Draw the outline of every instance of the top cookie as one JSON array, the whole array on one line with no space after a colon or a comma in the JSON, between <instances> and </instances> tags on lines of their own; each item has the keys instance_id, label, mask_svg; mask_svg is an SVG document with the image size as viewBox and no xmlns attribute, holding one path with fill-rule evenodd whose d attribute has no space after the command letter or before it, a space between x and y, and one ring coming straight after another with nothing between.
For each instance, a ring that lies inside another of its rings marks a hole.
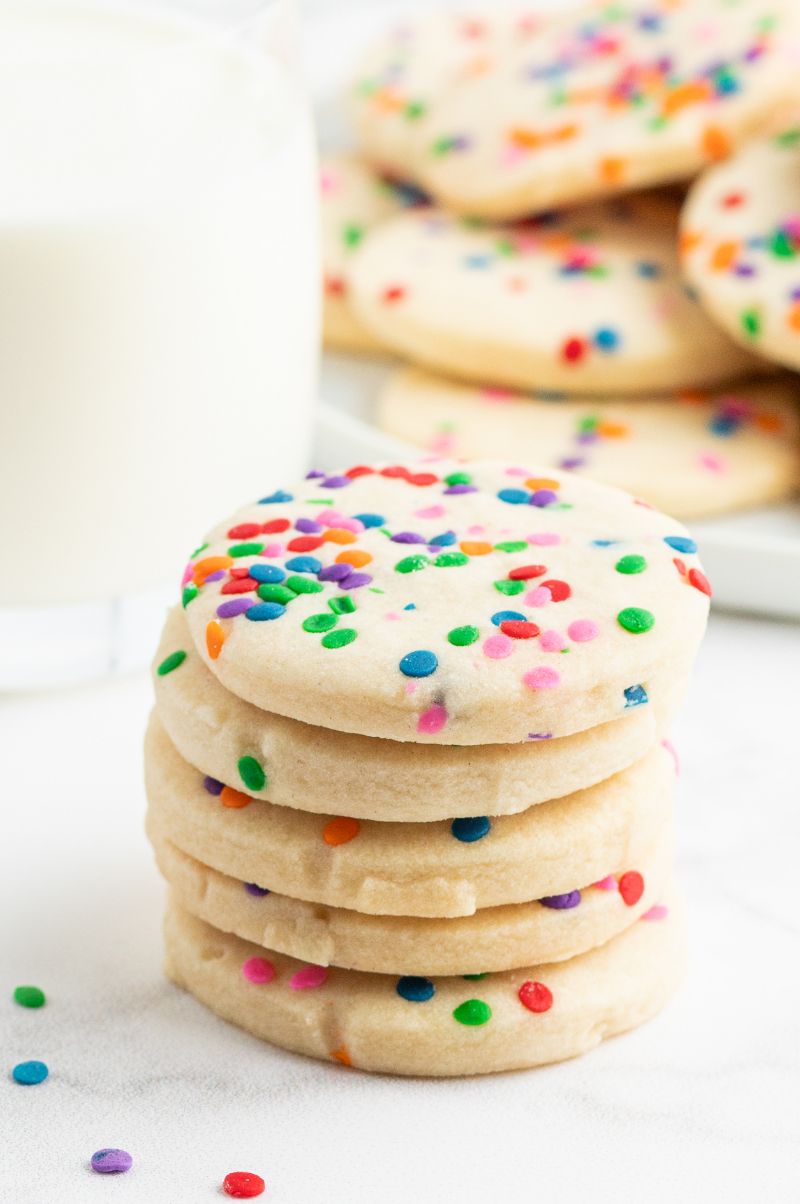
<instances>
[{"instance_id":1,"label":"top cookie","mask_svg":"<svg viewBox=\"0 0 800 1204\"><path fill-rule=\"evenodd\" d=\"M736 156L706 172L689 193L682 217L682 250L684 270L704 307L734 339L749 349L793 368L800 368L800 115L772 137L752 142Z\"/></svg>"},{"instance_id":2,"label":"top cookie","mask_svg":"<svg viewBox=\"0 0 800 1204\"><path fill-rule=\"evenodd\" d=\"M598 0L547 24L535 38L502 57L496 67L479 77L463 80L439 97L417 135L415 175L438 199L464 213L506 219L583 199L691 176L708 162L725 157L793 92L791 52L797 35L797 12L792 0L652 0L613 4Z\"/></svg>"},{"instance_id":3,"label":"top cookie","mask_svg":"<svg viewBox=\"0 0 800 1204\"><path fill-rule=\"evenodd\" d=\"M211 533L186 569L184 598L191 637L209 668L229 690L264 709L332 729L395 739L456 744L504 743L569 734L613 719L687 669L705 628L709 588L697 561L695 543L679 524L616 490L546 470L486 462L433 461L417 465L350 469L347 473L319 474L246 507Z\"/></svg>"}]
</instances>

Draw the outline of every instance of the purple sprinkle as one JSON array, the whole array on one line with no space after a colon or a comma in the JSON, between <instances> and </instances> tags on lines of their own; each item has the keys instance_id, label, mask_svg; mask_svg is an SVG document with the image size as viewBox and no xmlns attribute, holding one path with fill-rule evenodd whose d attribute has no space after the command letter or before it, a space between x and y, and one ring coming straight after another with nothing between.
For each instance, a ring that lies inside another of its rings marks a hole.
<instances>
[{"instance_id":1,"label":"purple sprinkle","mask_svg":"<svg viewBox=\"0 0 800 1204\"><path fill-rule=\"evenodd\" d=\"M103 1174L115 1174L124 1173L130 1170L133 1164L132 1156L126 1150L111 1148L97 1150L91 1157L91 1167L95 1172Z\"/></svg>"},{"instance_id":2,"label":"purple sprinkle","mask_svg":"<svg viewBox=\"0 0 800 1204\"><path fill-rule=\"evenodd\" d=\"M254 883L245 883L244 885L247 893L255 897L263 897L269 894L270 892L267 888L263 888Z\"/></svg>"},{"instance_id":3,"label":"purple sprinkle","mask_svg":"<svg viewBox=\"0 0 800 1204\"><path fill-rule=\"evenodd\" d=\"M750 278L756 275L756 270L754 266L746 263L740 263L735 266L734 270L734 274L739 277L746 278Z\"/></svg>"},{"instance_id":4,"label":"purple sprinkle","mask_svg":"<svg viewBox=\"0 0 800 1204\"><path fill-rule=\"evenodd\" d=\"M583 445L590 445L596 443L599 438L598 434L594 431L585 431L580 433L576 437L576 442Z\"/></svg>"},{"instance_id":5,"label":"purple sprinkle","mask_svg":"<svg viewBox=\"0 0 800 1204\"><path fill-rule=\"evenodd\" d=\"M420 534L408 531L401 531L390 537L395 542L407 544L418 544L425 543L425 538Z\"/></svg>"},{"instance_id":6,"label":"purple sprinkle","mask_svg":"<svg viewBox=\"0 0 800 1204\"><path fill-rule=\"evenodd\" d=\"M347 577L338 582L339 588L343 590L350 590L367 585L373 580L372 576L368 574L355 572L351 572Z\"/></svg>"},{"instance_id":7,"label":"purple sprinkle","mask_svg":"<svg viewBox=\"0 0 800 1204\"><path fill-rule=\"evenodd\" d=\"M559 461L558 467L565 470L575 470L585 465L586 461L584 457L572 456L574 457L567 457Z\"/></svg>"},{"instance_id":8,"label":"purple sprinkle","mask_svg":"<svg viewBox=\"0 0 800 1204\"><path fill-rule=\"evenodd\" d=\"M312 519L300 517L295 523L295 529L304 533L311 534L315 534L319 533L323 530L322 525Z\"/></svg>"},{"instance_id":9,"label":"purple sprinkle","mask_svg":"<svg viewBox=\"0 0 800 1204\"><path fill-rule=\"evenodd\" d=\"M221 618L232 618L245 612L254 604L254 599L245 597L239 596L224 602L219 605L216 611L217 616Z\"/></svg>"},{"instance_id":10,"label":"purple sprinkle","mask_svg":"<svg viewBox=\"0 0 800 1204\"><path fill-rule=\"evenodd\" d=\"M207 792L214 796L219 796L224 788L224 784L216 779L208 775L204 777L203 784Z\"/></svg>"},{"instance_id":11,"label":"purple sprinkle","mask_svg":"<svg viewBox=\"0 0 800 1204\"><path fill-rule=\"evenodd\" d=\"M574 890L567 893L545 897L539 900L542 905L549 908L559 910L564 910L571 909L579 905L581 901L581 894L580 890Z\"/></svg>"},{"instance_id":12,"label":"purple sprinkle","mask_svg":"<svg viewBox=\"0 0 800 1204\"><path fill-rule=\"evenodd\" d=\"M206 583L216 581L222 579L225 575L225 570L219 570L206 576L204 580Z\"/></svg>"},{"instance_id":13,"label":"purple sprinkle","mask_svg":"<svg viewBox=\"0 0 800 1204\"><path fill-rule=\"evenodd\" d=\"M352 483L350 478L346 476L332 476L327 478L321 483L325 488L334 489L345 487Z\"/></svg>"},{"instance_id":14,"label":"purple sprinkle","mask_svg":"<svg viewBox=\"0 0 800 1204\"><path fill-rule=\"evenodd\" d=\"M529 504L541 508L549 505L557 501L557 495L554 491L547 489L541 489L535 491L529 500Z\"/></svg>"},{"instance_id":15,"label":"purple sprinkle","mask_svg":"<svg viewBox=\"0 0 800 1204\"><path fill-rule=\"evenodd\" d=\"M310 470L306 475L306 479L317 479L325 477L325 473L320 470Z\"/></svg>"},{"instance_id":16,"label":"purple sprinkle","mask_svg":"<svg viewBox=\"0 0 800 1204\"><path fill-rule=\"evenodd\" d=\"M317 576L320 581L339 581L349 576L352 571L352 566L343 563L341 564L334 564L320 570Z\"/></svg>"},{"instance_id":17,"label":"purple sprinkle","mask_svg":"<svg viewBox=\"0 0 800 1204\"><path fill-rule=\"evenodd\" d=\"M553 738L553 732L532 732L528 734L528 740L548 740Z\"/></svg>"},{"instance_id":18,"label":"purple sprinkle","mask_svg":"<svg viewBox=\"0 0 800 1204\"><path fill-rule=\"evenodd\" d=\"M477 487L473 485L465 483L451 485L444 490L444 494L449 495L467 494L470 493L477 492Z\"/></svg>"}]
</instances>

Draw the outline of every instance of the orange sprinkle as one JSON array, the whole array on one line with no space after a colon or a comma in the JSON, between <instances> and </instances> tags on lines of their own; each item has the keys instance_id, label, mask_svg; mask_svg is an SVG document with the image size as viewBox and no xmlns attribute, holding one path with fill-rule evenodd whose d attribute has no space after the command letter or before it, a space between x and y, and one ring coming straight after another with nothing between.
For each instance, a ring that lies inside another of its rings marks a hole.
<instances>
[{"instance_id":1,"label":"orange sprinkle","mask_svg":"<svg viewBox=\"0 0 800 1204\"><path fill-rule=\"evenodd\" d=\"M624 176L627 165L627 160L621 157L607 157L600 160L598 167L600 176L606 183L613 184L621 182Z\"/></svg>"},{"instance_id":2,"label":"orange sprinkle","mask_svg":"<svg viewBox=\"0 0 800 1204\"><path fill-rule=\"evenodd\" d=\"M790 328L795 331L800 331L800 301L796 301L790 308L787 314L787 321Z\"/></svg>"},{"instance_id":3,"label":"orange sprinkle","mask_svg":"<svg viewBox=\"0 0 800 1204\"><path fill-rule=\"evenodd\" d=\"M459 545L462 552L469 556L478 556L487 554L493 552L493 544L481 541L462 541Z\"/></svg>"},{"instance_id":4,"label":"orange sprinkle","mask_svg":"<svg viewBox=\"0 0 800 1204\"><path fill-rule=\"evenodd\" d=\"M775 432L780 431L783 427L783 423L780 415L770 412L762 412L755 415L754 420L756 426L762 430L769 432Z\"/></svg>"},{"instance_id":5,"label":"orange sprinkle","mask_svg":"<svg viewBox=\"0 0 800 1204\"><path fill-rule=\"evenodd\" d=\"M357 568L363 567L370 563L373 559L372 555L365 551L357 549L349 549L339 553L336 557L336 563L345 563Z\"/></svg>"},{"instance_id":6,"label":"orange sprinkle","mask_svg":"<svg viewBox=\"0 0 800 1204\"><path fill-rule=\"evenodd\" d=\"M226 807L234 809L240 809L248 805L253 801L252 797L229 786L224 786L220 794L220 802Z\"/></svg>"},{"instance_id":7,"label":"orange sprinkle","mask_svg":"<svg viewBox=\"0 0 800 1204\"><path fill-rule=\"evenodd\" d=\"M666 95L662 107L663 116L673 116L688 106L708 100L711 95L711 86L709 82L697 80L684 83L674 88Z\"/></svg>"},{"instance_id":8,"label":"orange sprinkle","mask_svg":"<svg viewBox=\"0 0 800 1204\"><path fill-rule=\"evenodd\" d=\"M226 638L224 630L216 620L213 620L208 623L206 630L206 644L209 657L215 661L219 656Z\"/></svg>"},{"instance_id":9,"label":"orange sprinkle","mask_svg":"<svg viewBox=\"0 0 800 1204\"><path fill-rule=\"evenodd\" d=\"M555 128L550 134L550 140L556 142L562 142L570 140L578 135L579 129L578 125L574 123L570 123Z\"/></svg>"},{"instance_id":10,"label":"orange sprinkle","mask_svg":"<svg viewBox=\"0 0 800 1204\"><path fill-rule=\"evenodd\" d=\"M598 424L597 430L600 435L606 438L617 439L627 437L630 433L629 428L625 423L610 421L605 421Z\"/></svg>"},{"instance_id":11,"label":"orange sprinkle","mask_svg":"<svg viewBox=\"0 0 800 1204\"><path fill-rule=\"evenodd\" d=\"M330 1057L336 1060L345 1066L350 1067L352 1066L352 1061L346 1046L343 1044L337 1049L330 1051Z\"/></svg>"},{"instance_id":12,"label":"orange sprinkle","mask_svg":"<svg viewBox=\"0 0 800 1204\"><path fill-rule=\"evenodd\" d=\"M707 390L695 389L690 389L686 388L678 393L678 401L685 404L694 405L700 404L708 400L710 395Z\"/></svg>"},{"instance_id":13,"label":"orange sprinkle","mask_svg":"<svg viewBox=\"0 0 800 1204\"><path fill-rule=\"evenodd\" d=\"M526 487L534 490L547 489L556 491L560 488L560 484L557 480L548 478L540 478L532 477L525 480Z\"/></svg>"},{"instance_id":14,"label":"orange sprinkle","mask_svg":"<svg viewBox=\"0 0 800 1204\"><path fill-rule=\"evenodd\" d=\"M207 557L199 561L194 565L193 572L193 579L195 584L200 585L204 584L206 578L212 573L229 568L233 563L233 558L226 555L215 556Z\"/></svg>"},{"instance_id":15,"label":"orange sprinkle","mask_svg":"<svg viewBox=\"0 0 800 1204\"><path fill-rule=\"evenodd\" d=\"M345 529L331 528L326 531L322 537L324 541L342 544L347 544L356 542L357 537L355 533Z\"/></svg>"},{"instance_id":16,"label":"orange sprinkle","mask_svg":"<svg viewBox=\"0 0 800 1204\"><path fill-rule=\"evenodd\" d=\"M707 126L703 132L701 143L703 152L710 160L720 160L729 156L732 150L732 146L730 138L725 130L717 126Z\"/></svg>"},{"instance_id":17,"label":"orange sprinkle","mask_svg":"<svg viewBox=\"0 0 800 1204\"><path fill-rule=\"evenodd\" d=\"M510 130L508 136L511 144L521 149L525 149L530 150L538 148L542 143L543 139L541 135L532 129L524 127L515 127Z\"/></svg>"},{"instance_id":18,"label":"orange sprinkle","mask_svg":"<svg viewBox=\"0 0 800 1204\"><path fill-rule=\"evenodd\" d=\"M336 846L347 843L356 837L360 830L360 823L355 819L344 817L336 817L328 822L322 833L324 841L331 846Z\"/></svg>"},{"instance_id":19,"label":"orange sprinkle","mask_svg":"<svg viewBox=\"0 0 800 1204\"><path fill-rule=\"evenodd\" d=\"M370 99L373 106L387 113L391 112L395 112L401 109L405 102L398 94L387 89L384 89L374 92Z\"/></svg>"},{"instance_id":20,"label":"orange sprinkle","mask_svg":"<svg viewBox=\"0 0 800 1204\"><path fill-rule=\"evenodd\" d=\"M710 264L711 269L715 271L726 271L736 259L739 249L739 241L726 241L716 245L711 255Z\"/></svg>"},{"instance_id":21,"label":"orange sprinkle","mask_svg":"<svg viewBox=\"0 0 800 1204\"><path fill-rule=\"evenodd\" d=\"M695 249L702 241L702 236L699 232L689 231L682 231L679 236L679 253L682 257Z\"/></svg>"}]
</instances>

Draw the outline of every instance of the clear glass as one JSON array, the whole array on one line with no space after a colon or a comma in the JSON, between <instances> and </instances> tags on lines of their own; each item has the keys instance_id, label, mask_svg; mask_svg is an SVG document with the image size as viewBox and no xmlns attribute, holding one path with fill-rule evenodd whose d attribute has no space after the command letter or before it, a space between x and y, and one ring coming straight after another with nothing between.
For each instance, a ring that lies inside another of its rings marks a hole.
<instances>
[{"instance_id":1,"label":"clear glass","mask_svg":"<svg viewBox=\"0 0 800 1204\"><path fill-rule=\"evenodd\" d=\"M307 464L319 337L319 276L314 149L309 107L299 78L291 0L172 0L0 0L0 689L34 687L83 679L145 660L184 560L210 525L244 502L303 472Z\"/></svg>"}]
</instances>

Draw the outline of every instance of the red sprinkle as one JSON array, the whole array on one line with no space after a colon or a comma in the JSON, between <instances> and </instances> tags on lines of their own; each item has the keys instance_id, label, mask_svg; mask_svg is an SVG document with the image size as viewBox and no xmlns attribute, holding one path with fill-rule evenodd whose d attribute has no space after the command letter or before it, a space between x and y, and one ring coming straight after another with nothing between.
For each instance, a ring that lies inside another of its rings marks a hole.
<instances>
[{"instance_id":1,"label":"red sprinkle","mask_svg":"<svg viewBox=\"0 0 800 1204\"><path fill-rule=\"evenodd\" d=\"M351 479L355 479L367 475L371 475L375 473L375 469L369 466L362 465L358 465L346 470L344 475Z\"/></svg>"},{"instance_id":2,"label":"red sprinkle","mask_svg":"<svg viewBox=\"0 0 800 1204\"><path fill-rule=\"evenodd\" d=\"M511 570L508 574L509 580L525 580L542 576L547 570L546 566L533 564L518 567Z\"/></svg>"},{"instance_id":3,"label":"red sprinkle","mask_svg":"<svg viewBox=\"0 0 800 1204\"><path fill-rule=\"evenodd\" d=\"M571 337L566 340L562 346L561 352L562 358L568 362L578 362L585 356L587 348L587 344L585 340L577 337Z\"/></svg>"},{"instance_id":4,"label":"red sprinkle","mask_svg":"<svg viewBox=\"0 0 800 1204\"><path fill-rule=\"evenodd\" d=\"M235 1198L253 1198L261 1195L265 1189L265 1180L258 1175L248 1172L237 1171L228 1173L223 1180L223 1190L226 1195Z\"/></svg>"},{"instance_id":5,"label":"red sprinkle","mask_svg":"<svg viewBox=\"0 0 800 1204\"><path fill-rule=\"evenodd\" d=\"M644 891L644 880L641 874L636 871L628 871L621 876L618 883L620 895L627 906L634 906L640 899Z\"/></svg>"},{"instance_id":6,"label":"red sprinkle","mask_svg":"<svg viewBox=\"0 0 800 1204\"><path fill-rule=\"evenodd\" d=\"M541 1013L548 1011L553 1005L553 996L551 991L544 983L528 980L519 987L518 996L521 1002L530 1012Z\"/></svg>"},{"instance_id":7,"label":"red sprinkle","mask_svg":"<svg viewBox=\"0 0 800 1204\"><path fill-rule=\"evenodd\" d=\"M706 576L697 568L691 568L688 574L688 580L690 584L701 592L710 597L712 596L712 588Z\"/></svg>"},{"instance_id":8,"label":"red sprinkle","mask_svg":"<svg viewBox=\"0 0 800 1204\"><path fill-rule=\"evenodd\" d=\"M727 209L735 208L741 205L744 201L744 195L740 192L734 192L726 195L722 200L722 206Z\"/></svg>"},{"instance_id":9,"label":"red sprinkle","mask_svg":"<svg viewBox=\"0 0 800 1204\"><path fill-rule=\"evenodd\" d=\"M246 522L233 526L227 533L227 537L231 539L248 539L258 534L260 530L259 524L252 522Z\"/></svg>"},{"instance_id":10,"label":"red sprinkle","mask_svg":"<svg viewBox=\"0 0 800 1204\"><path fill-rule=\"evenodd\" d=\"M548 589L554 602L559 602L568 599L572 594L571 588L566 582L559 580L550 580L541 582L541 586Z\"/></svg>"},{"instance_id":11,"label":"red sprinkle","mask_svg":"<svg viewBox=\"0 0 800 1204\"><path fill-rule=\"evenodd\" d=\"M230 578L245 578L249 576L249 568L245 566L241 566L237 567L233 567L229 569Z\"/></svg>"},{"instance_id":12,"label":"red sprinkle","mask_svg":"<svg viewBox=\"0 0 800 1204\"><path fill-rule=\"evenodd\" d=\"M289 541L286 546L288 551L295 552L309 552L315 550L321 546L324 542L322 538L317 536L307 535L309 536L299 536Z\"/></svg>"},{"instance_id":13,"label":"red sprinkle","mask_svg":"<svg viewBox=\"0 0 800 1204\"><path fill-rule=\"evenodd\" d=\"M385 303L393 303L402 300L406 295L406 288L401 285L392 285L384 289L381 295L381 300Z\"/></svg>"},{"instance_id":14,"label":"red sprinkle","mask_svg":"<svg viewBox=\"0 0 800 1204\"><path fill-rule=\"evenodd\" d=\"M535 623L523 620L504 620L500 625L500 631L504 634L514 639L528 639L539 635L540 629Z\"/></svg>"},{"instance_id":15,"label":"red sprinkle","mask_svg":"<svg viewBox=\"0 0 800 1204\"><path fill-rule=\"evenodd\" d=\"M396 478L408 479L410 475L410 470L404 466L388 466L380 470L380 475L391 479Z\"/></svg>"},{"instance_id":16,"label":"red sprinkle","mask_svg":"<svg viewBox=\"0 0 800 1204\"><path fill-rule=\"evenodd\" d=\"M685 563L682 559L678 558L673 558L673 563L676 568L678 572L681 576L686 577L687 575L687 569Z\"/></svg>"},{"instance_id":17,"label":"red sprinkle","mask_svg":"<svg viewBox=\"0 0 800 1204\"><path fill-rule=\"evenodd\" d=\"M428 486L436 483L438 478L435 474L422 472L422 473L409 474L407 478L408 482L416 486Z\"/></svg>"},{"instance_id":18,"label":"red sprinkle","mask_svg":"<svg viewBox=\"0 0 800 1204\"><path fill-rule=\"evenodd\" d=\"M262 524L260 529L263 534L275 534L285 532L291 525L290 520L286 519L273 519Z\"/></svg>"},{"instance_id":19,"label":"red sprinkle","mask_svg":"<svg viewBox=\"0 0 800 1204\"><path fill-rule=\"evenodd\" d=\"M258 587L258 582L247 577L230 580L224 584L220 591L221 594L230 595L237 595L246 593L254 590Z\"/></svg>"}]
</instances>

